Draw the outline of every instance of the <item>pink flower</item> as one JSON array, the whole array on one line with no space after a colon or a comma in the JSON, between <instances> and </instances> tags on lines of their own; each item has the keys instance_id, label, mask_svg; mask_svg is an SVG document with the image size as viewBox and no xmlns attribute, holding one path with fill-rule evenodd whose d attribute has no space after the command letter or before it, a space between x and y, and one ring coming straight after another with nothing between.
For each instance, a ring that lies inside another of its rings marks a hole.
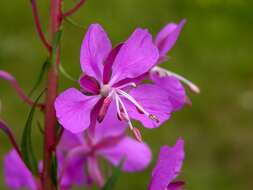
<instances>
[{"instance_id":1,"label":"pink flower","mask_svg":"<svg viewBox=\"0 0 253 190\"><path fill-rule=\"evenodd\" d=\"M156 165L153 170L151 180L149 185L148 190L182 190L183 186L184 186L184 182L180 181L177 181L173 182L177 176L180 172L184 158L184 142L182 139L178 139L176 144L173 147L163 146L160 151L159 157L157 161Z\"/></svg>"},{"instance_id":2,"label":"pink flower","mask_svg":"<svg viewBox=\"0 0 253 190\"><path fill-rule=\"evenodd\" d=\"M104 121L95 128L95 134L92 138L86 135L85 137L83 133L75 134L65 131L62 138L58 148L63 154L67 154L67 159L66 164L73 159L83 160L83 165L85 165L88 173L87 175L91 178L92 182L97 184L99 186L103 186L104 182L104 178L101 171L99 166L98 159L102 157L111 163L112 165L117 166L123 158L124 160L123 171L130 172L134 172L141 171L149 165L152 156L149 148L146 144L142 142L142 143L125 135L126 123L122 122L118 120L114 117L114 109L116 109L115 105L111 104L109 108L108 112L104 119Z\"/></svg>"},{"instance_id":3,"label":"pink flower","mask_svg":"<svg viewBox=\"0 0 253 190\"><path fill-rule=\"evenodd\" d=\"M152 38L148 31L143 29L136 29L126 42L117 46L113 49L110 41L102 27L97 24L92 24L89 28L82 43L80 60L81 64L81 68L84 73L81 77L79 81L81 87L80 91L74 88L68 89L59 95L55 102L55 107L57 116L60 123L63 127L71 132L76 133L82 132L90 126L94 126L97 120L101 123L107 112L109 105L113 102L116 106L114 113L114 117L126 122L133 132L138 136L139 132L132 124L130 119L135 119L141 122L145 127L150 128L158 127L163 122L169 118L172 109L170 101L167 98L167 91L154 84L146 84L136 85L150 69L154 67L157 62L159 55L157 48L152 42Z\"/></svg>"},{"instance_id":4,"label":"pink flower","mask_svg":"<svg viewBox=\"0 0 253 190\"><path fill-rule=\"evenodd\" d=\"M39 181L36 181L35 177L32 174L23 162L17 153L13 148L4 158L4 177L6 185L12 189L23 189L36 190L41 188L39 188L40 186ZM80 167L80 163L79 160L75 159L68 163L68 165L65 170L64 174L61 178L60 182L59 182L61 190L70 190L72 186L72 185L76 184L77 185L84 185L87 181L82 171L77 169L76 168ZM64 161L64 159L62 155L57 155L58 165L59 166L58 171L58 177L60 176L59 175L62 171L62 165ZM42 170L42 167L39 168Z\"/></svg>"},{"instance_id":5,"label":"pink flower","mask_svg":"<svg viewBox=\"0 0 253 190\"><path fill-rule=\"evenodd\" d=\"M28 169L20 158L16 151L13 148L4 158L4 169L3 167L4 172L4 176L5 182L7 186L13 189L19 189L26 188L31 190L35 190L37 189L37 185L35 180L32 175L32 174Z\"/></svg>"},{"instance_id":6,"label":"pink flower","mask_svg":"<svg viewBox=\"0 0 253 190\"><path fill-rule=\"evenodd\" d=\"M196 85L187 79L182 76L171 71L165 69L159 66L154 66L150 71L150 78L155 84L159 85L167 91L173 107L173 110L176 111L182 108L185 103L190 103L186 95L185 90L183 86L180 82L182 82L188 86L193 92L198 93L200 92L200 90L197 85ZM169 23L163 28L161 30L157 35L154 42L157 47L159 51L159 59L157 65L162 63L168 60L167 53L172 49L176 42L184 25L185 25L186 21L184 18L179 24L173 23Z\"/></svg>"}]
</instances>

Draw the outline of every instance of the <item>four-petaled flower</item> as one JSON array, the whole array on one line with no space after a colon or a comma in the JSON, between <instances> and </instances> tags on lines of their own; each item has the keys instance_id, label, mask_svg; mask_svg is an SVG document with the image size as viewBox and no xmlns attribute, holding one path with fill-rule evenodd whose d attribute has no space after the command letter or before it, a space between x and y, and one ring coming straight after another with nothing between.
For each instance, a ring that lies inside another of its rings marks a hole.
<instances>
[{"instance_id":1,"label":"four-petaled flower","mask_svg":"<svg viewBox=\"0 0 253 190\"><path fill-rule=\"evenodd\" d=\"M39 179L35 178L14 149L12 149L9 153L5 155L4 160L4 166L3 168L4 172L4 176L5 182L7 186L13 189L23 189L36 190L41 189L41 185ZM87 178L81 170L77 169L76 168L80 165L78 159L72 159L68 164L63 173L63 167L64 159L65 159L62 155L58 155L57 153L58 167L58 178L60 189L61 190L70 190L73 185L77 185L79 186L87 184ZM42 162L40 162L40 166L38 166L41 172L42 170Z\"/></svg>"},{"instance_id":2,"label":"four-petaled flower","mask_svg":"<svg viewBox=\"0 0 253 190\"><path fill-rule=\"evenodd\" d=\"M99 186L104 186L104 178L100 169L98 162L99 158L103 158L109 161L112 165L117 166L121 160L124 160L122 170L128 172L136 172L142 170L148 166L151 160L152 155L150 150L148 146L144 143L136 140L129 137L125 134L125 129L127 128L126 123L120 121L114 117L114 109L116 109L115 105L111 104L108 111L108 114L105 116L104 121L95 128L95 134L91 139L88 135L84 136L84 133L75 134L65 131L62 138L60 143L58 149L62 154L66 155L66 165L73 159L77 159L82 160L77 168L82 168L85 166L87 170L87 174L91 179L91 181Z\"/></svg>"},{"instance_id":3,"label":"four-petaled flower","mask_svg":"<svg viewBox=\"0 0 253 190\"><path fill-rule=\"evenodd\" d=\"M153 44L151 35L145 29L136 29L126 42L120 44L113 49L110 41L102 27L97 24L92 24L89 28L82 43L80 60L82 70L84 73L80 78L79 82L81 87L81 91L74 88L68 89L59 95L55 102L55 107L57 116L60 123L63 127L73 133L78 133L83 131L89 127L95 125L97 120L101 123L106 114L109 106L113 101L116 105L114 117L126 122L139 140L140 138L140 133L132 124L130 119L139 120L145 127L150 128L158 127L163 122L169 118L172 110L172 106L167 96L167 91L155 84L142 84L138 85L140 80L155 66L159 58L159 53L157 47Z\"/></svg>"},{"instance_id":4,"label":"four-petaled flower","mask_svg":"<svg viewBox=\"0 0 253 190\"><path fill-rule=\"evenodd\" d=\"M169 59L167 56L168 52L172 49L176 42L182 29L186 22L184 18L179 24L173 23L169 23L164 27L163 27L154 40L154 43L157 47L159 51L159 58L156 66L151 69L149 73L150 78L154 83L158 85L164 89L168 92L168 96L173 108L173 111L176 111L182 108L185 103L192 104L190 100L186 95L185 90L183 86L180 82L182 82L188 86L193 93L199 93L200 91L197 85L196 85L187 79L182 76L171 71L165 69L159 66L157 66Z\"/></svg>"},{"instance_id":5,"label":"four-petaled flower","mask_svg":"<svg viewBox=\"0 0 253 190\"><path fill-rule=\"evenodd\" d=\"M93 23L89 28L82 43L80 60L83 73L79 80L81 90L70 88L60 94L55 101L56 114L60 124L66 129L63 135L56 152L58 164L57 176L61 190L68 190L74 185L86 185L90 183L95 183L102 188L104 184L104 179L98 163L98 157L102 157L108 160L112 165L117 166L123 158L124 162L122 170L130 172L139 171L147 167L151 160L152 155L149 148L142 140L139 130L132 125L131 119L139 120L146 128L153 128L157 127L170 117L171 112L181 109L185 103L190 103L181 81L188 85L192 91L199 93L198 87L188 80L177 74L156 66L168 59L166 55L176 42L182 28L186 20L182 20L179 24L171 23L166 25L158 34L154 41L148 31L144 29L136 29L126 41L113 48L107 35L101 26ZM153 170L148 190L182 190L185 182L179 181L174 181L181 169L184 158L184 142L181 138L173 147L162 146L156 166ZM11 150L4 158L4 171L5 181L8 186L14 189L26 188L32 190L40 189L40 183L27 168L15 150ZM0 77L9 81L25 101L31 104L31 102L20 89L13 77L4 71L0 71ZM132 139L126 135L127 125L132 130L137 140ZM140 83L149 78L153 83ZM90 127L90 131L86 133L82 132ZM87 174L81 168L85 166L87 170ZM38 168L42 170L42 163Z\"/></svg>"},{"instance_id":6,"label":"four-petaled flower","mask_svg":"<svg viewBox=\"0 0 253 190\"><path fill-rule=\"evenodd\" d=\"M151 180L149 185L148 190L182 190L184 185L184 181L174 181L178 175L181 169L183 163L184 157L184 143L183 139L178 139L176 143L173 147L165 146L162 147L160 151L159 157L157 161L156 165L153 170Z\"/></svg>"}]
</instances>

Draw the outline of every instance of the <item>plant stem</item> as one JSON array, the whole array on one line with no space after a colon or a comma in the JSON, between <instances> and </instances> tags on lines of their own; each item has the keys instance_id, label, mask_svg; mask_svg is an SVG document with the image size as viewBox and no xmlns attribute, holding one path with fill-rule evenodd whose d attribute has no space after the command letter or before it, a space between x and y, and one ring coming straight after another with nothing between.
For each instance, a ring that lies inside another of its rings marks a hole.
<instances>
[{"instance_id":1,"label":"plant stem","mask_svg":"<svg viewBox=\"0 0 253 190\"><path fill-rule=\"evenodd\" d=\"M32 11L33 15L36 28L37 31L40 39L45 47L46 47L49 52L51 51L51 47L49 43L48 43L46 38L42 30L41 24L38 11L37 7L36 0L30 0L32 8Z\"/></svg>"},{"instance_id":2,"label":"plant stem","mask_svg":"<svg viewBox=\"0 0 253 190\"><path fill-rule=\"evenodd\" d=\"M11 130L7 125L6 123L1 120L0 121L0 128L8 137L10 141L13 146L13 147L16 151L22 160L22 154L20 149L13 134Z\"/></svg>"},{"instance_id":3,"label":"plant stem","mask_svg":"<svg viewBox=\"0 0 253 190\"><path fill-rule=\"evenodd\" d=\"M45 116L45 126L44 145L44 149L43 172L42 178L43 186L43 190L55 190L56 188L53 184L51 178L51 170L52 154L55 150L56 138L56 125L57 121L54 106L54 101L57 96L58 80L58 66L60 62L60 50L58 46L55 57L56 55L55 63L51 63L51 67L50 67L48 72L47 93L46 101ZM51 0L50 9L50 32L49 30L51 41L52 41L56 33L59 29L61 25L62 18L61 7L61 0ZM52 50L50 53L52 57Z\"/></svg>"},{"instance_id":4,"label":"plant stem","mask_svg":"<svg viewBox=\"0 0 253 190\"><path fill-rule=\"evenodd\" d=\"M79 3L77 3L74 7L67 11L68 12L63 13L63 18L67 17L73 14L79 9L80 9L83 4L84 4L86 0L80 0Z\"/></svg>"}]
</instances>

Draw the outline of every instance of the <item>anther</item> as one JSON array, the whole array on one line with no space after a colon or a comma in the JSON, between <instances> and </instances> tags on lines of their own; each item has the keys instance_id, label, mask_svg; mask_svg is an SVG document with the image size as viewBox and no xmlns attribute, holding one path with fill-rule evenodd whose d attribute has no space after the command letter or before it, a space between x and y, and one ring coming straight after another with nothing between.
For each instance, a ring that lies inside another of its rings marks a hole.
<instances>
[{"instance_id":1,"label":"anther","mask_svg":"<svg viewBox=\"0 0 253 190\"><path fill-rule=\"evenodd\" d=\"M159 120L155 115L151 114L149 116L150 120L151 119L158 123L161 122Z\"/></svg>"},{"instance_id":2,"label":"anther","mask_svg":"<svg viewBox=\"0 0 253 190\"><path fill-rule=\"evenodd\" d=\"M117 116L120 121L128 121L127 115L125 113L121 112L122 113L117 113Z\"/></svg>"},{"instance_id":3,"label":"anther","mask_svg":"<svg viewBox=\"0 0 253 190\"><path fill-rule=\"evenodd\" d=\"M105 98L101 107L99 111L98 117L97 119L99 123L100 121L100 124L103 120L105 116L110 104L112 100L112 98L110 97L106 97L108 98Z\"/></svg>"},{"instance_id":4,"label":"anther","mask_svg":"<svg viewBox=\"0 0 253 190\"><path fill-rule=\"evenodd\" d=\"M140 142L142 142L142 137L140 132L139 129L138 129L134 127L132 130L136 139Z\"/></svg>"}]
</instances>

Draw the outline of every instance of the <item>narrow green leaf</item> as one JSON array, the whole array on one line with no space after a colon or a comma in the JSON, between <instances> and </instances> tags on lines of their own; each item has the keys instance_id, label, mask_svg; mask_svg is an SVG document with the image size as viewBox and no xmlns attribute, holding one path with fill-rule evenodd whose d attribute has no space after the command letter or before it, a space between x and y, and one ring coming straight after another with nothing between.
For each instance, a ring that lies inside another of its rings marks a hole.
<instances>
[{"instance_id":1,"label":"narrow green leaf","mask_svg":"<svg viewBox=\"0 0 253 190\"><path fill-rule=\"evenodd\" d=\"M37 91L37 89L41 83L44 76L46 72L49 67L50 63L50 59L48 57L43 64L41 68L40 72L35 84L29 94L30 97L34 92L36 89Z\"/></svg>"},{"instance_id":2,"label":"narrow green leaf","mask_svg":"<svg viewBox=\"0 0 253 190\"><path fill-rule=\"evenodd\" d=\"M57 158L55 154L52 155L51 170L51 177L53 184L57 187L58 186L57 181L57 169L58 167Z\"/></svg>"},{"instance_id":3,"label":"narrow green leaf","mask_svg":"<svg viewBox=\"0 0 253 190\"><path fill-rule=\"evenodd\" d=\"M52 55L51 60L52 58L52 63L55 64L56 62L57 57L56 56L57 49L59 45L61 39L62 33L62 29L61 29L56 32L52 42Z\"/></svg>"},{"instance_id":4,"label":"narrow green leaf","mask_svg":"<svg viewBox=\"0 0 253 190\"><path fill-rule=\"evenodd\" d=\"M39 130L42 135L46 134L45 133L45 132L40 122L38 121L37 120L37 125Z\"/></svg>"},{"instance_id":5,"label":"narrow green leaf","mask_svg":"<svg viewBox=\"0 0 253 190\"><path fill-rule=\"evenodd\" d=\"M59 66L59 69L63 76L64 76L68 79L74 81L76 81L71 75L67 73L67 72L62 65L61 63Z\"/></svg>"},{"instance_id":6,"label":"narrow green leaf","mask_svg":"<svg viewBox=\"0 0 253 190\"><path fill-rule=\"evenodd\" d=\"M64 20L68 23L76 27L77 28L81 29L82 30L86 30L86 28L82 26L72 19L68 17L65 17Z\"/></svg>"},{"instance_id":7,"label":"narrow green leaf","mask_svg":"<svg viewBox=\"0 0 253 190\"><path fill-rule=\"evenodd\" d=\"M114 169L113 174L107 181L103 188L101 189L104 190L113 190L113 187L114 189L116 183L118 180L119 176L120 176L123 165L125 159L122 159L120 162L119 166Z\"/></svg>"},{"instance_id":8,"label":"narrow green leaf","mask_svg":"<svg viewBox=\"0 0 253 190\"><path fill-rule=\"evenodd\" d=\"M45 92L43 91L38 97L35 101L31 109L29 114L23 131L21 145L21 151L24 162L34 175L38 175L38 163L33 150L32 143L31 135L32 131L32 123L35 111L36 105L43 94Z\"/></svg>"}]
</instances>

